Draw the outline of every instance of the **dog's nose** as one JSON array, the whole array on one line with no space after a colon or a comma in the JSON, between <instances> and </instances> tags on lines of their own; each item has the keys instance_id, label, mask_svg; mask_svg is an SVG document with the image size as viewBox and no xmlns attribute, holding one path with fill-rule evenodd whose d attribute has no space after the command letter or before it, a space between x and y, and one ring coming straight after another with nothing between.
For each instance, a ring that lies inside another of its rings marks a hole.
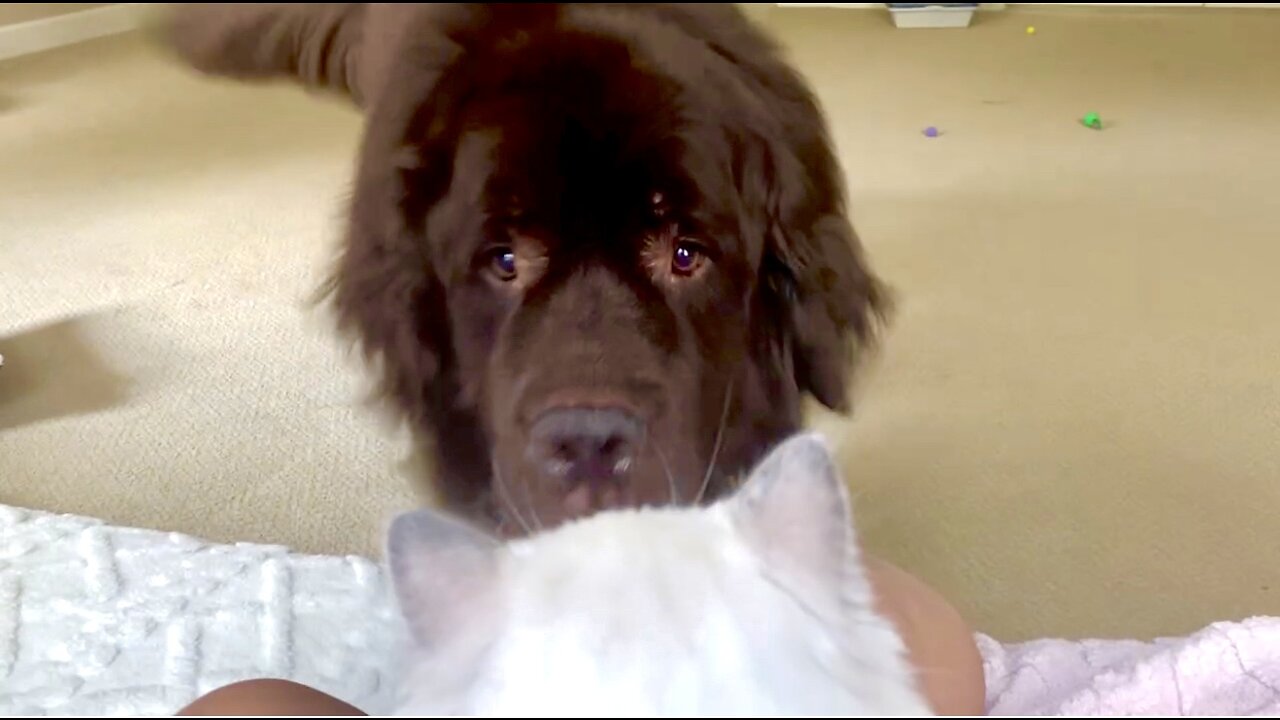
<instances>
[{"instance_id":1,"label":"dog's nose","mask_svg":"<svg viewBox=\"0 0 1280 720\"><path fill-rule=\"evenodd\" d=\"M563 479L570 485L619 479L627 473L644 437L644 425L636 416L620 408L587 408L569 407L548 410L539 416L530 431L531 454L547 474Z\"/></svg>"}]
</instances>

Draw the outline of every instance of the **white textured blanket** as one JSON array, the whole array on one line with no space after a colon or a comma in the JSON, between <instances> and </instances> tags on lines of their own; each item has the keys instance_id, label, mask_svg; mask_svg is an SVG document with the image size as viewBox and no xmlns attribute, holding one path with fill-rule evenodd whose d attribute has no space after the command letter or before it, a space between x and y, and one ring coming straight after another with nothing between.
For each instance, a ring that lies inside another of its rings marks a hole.
<instances>
[{"instance_id":1,"label":"white textured blanket","mask_svg":"<svg viewBox=\"0 0 1280 720\"><path fill-rule=\"evenodd\" d=\"M391 694L386 671L392 660L394 620L378 566L364 559L294 555L281 548L256 545L213 545L179 535L106 526L95 520L38 513L0 506L0 714L113 715L170 714L205 692L237 680L256 677L290 678L326 691L372 713L385 712Z\"/></svg>"},{"instance_id":2,"label":"white textured blanket","mask_svg":"<svg viewBox=\"0 0 1280 720\"><path fill-rule=\"evenodd\" d=\"M107 526L93 519L51 515L0 506L0 714L109 715L170 714L203 693L236 680L254 677L287 677L323 690L376 715L389 709L396 623L379 567L362 558L301 556L273 546L209 544L180 535ZM1154 642L1048 640L1005 646L986 636L977 637L987 663L989 707L993 714L1135 715L1148 714L1280 714L1280 618L1256 618L1240 623L1219 623L1189 637Z\"/></svg>"}]
</instances>

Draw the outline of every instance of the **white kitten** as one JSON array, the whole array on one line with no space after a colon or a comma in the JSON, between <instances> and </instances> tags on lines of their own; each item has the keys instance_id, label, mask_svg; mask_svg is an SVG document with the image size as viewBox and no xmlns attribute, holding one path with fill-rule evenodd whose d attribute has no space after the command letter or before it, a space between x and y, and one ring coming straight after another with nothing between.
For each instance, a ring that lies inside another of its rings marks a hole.
<instances>
[{"instance_id":1,"label":"white kitten","mask_svg":"<svg viewBox=\"0 0 1280 720\"><path fill-rule=\"evenodd\" d=\"M389 532L388 559L399 604L412 635L398 715L605 716L929 714L893 625L873 610L871 592L857 549L846 492L823 440L803 433L777 446L734 495L710 507L606 512L526 539L503 544L454 519L427 510L397 517Z\"/></svg>"}]
</instances>

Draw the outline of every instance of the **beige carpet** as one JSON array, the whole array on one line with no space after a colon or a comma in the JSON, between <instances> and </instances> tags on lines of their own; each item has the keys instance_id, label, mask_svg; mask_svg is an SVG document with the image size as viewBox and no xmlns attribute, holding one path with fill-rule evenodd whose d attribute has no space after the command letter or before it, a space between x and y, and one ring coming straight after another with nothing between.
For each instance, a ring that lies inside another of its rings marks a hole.
<instances>
[{"instance_id":1,"label":"beige carpet","mask_svg":"<svg viewBox=\"0 0 1280 720\"><path fill-rule=\"evenodd\" d=\"M984 630L1006 639L1048 635L1144 636L1184 632L1215 619L1280 612L1280 46L1280 11L984 13L968 31L896 31L878 12L781 10L768 19L824 94L851 179L857 224L878 266L900 291L900 312L853 423L815 418L842 439L868 545L939 586ZM359 405L363 374L329 333L328 317L305 304L331 253L358 120L343 107L286 88L260 89L203 81L165 64L134 38L119 38L0 65L0 354L0 501L233 540L286 543L307 551L371 551L384 515L415 500L399 474L402 442ZM1076 119L1096 109L1108 127L1085 130Z\"/></svg>"}]
</instances>

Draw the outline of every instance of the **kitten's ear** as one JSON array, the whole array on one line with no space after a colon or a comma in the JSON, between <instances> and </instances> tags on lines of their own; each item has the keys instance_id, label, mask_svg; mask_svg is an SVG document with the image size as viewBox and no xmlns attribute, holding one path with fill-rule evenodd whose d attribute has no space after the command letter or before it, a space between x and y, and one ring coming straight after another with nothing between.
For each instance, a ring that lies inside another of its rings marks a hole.
<instances>
[{"instance_id":1,"label":"kitten's ear","mask_svg":"<svg viewBox=\"0 0 1280 720\"><path fill-rule=\"evenodd\" d=\"M773 569L797 574L797 579L837 585L843 581L849 561L856 557L851 511L846 489L827 443L816 433L801 433L781 442L759 463L742 486L727 501L737 529Z\"/></svg>"},{"instance_id":2,"label":"kitten's ear","mask_svg":"<svg viewBox=\"0 0 1280 720\"><path fill-rule=\"evenodd\" d=\"M431 644L439 641L442 636L484 616L487 606L494 598L497 587L497 552L500 546L497 540L455 518L427 509L399 515L392 523L388 532L386 556L397 601L418 643Z\"/></svg>"}]
</instances>

